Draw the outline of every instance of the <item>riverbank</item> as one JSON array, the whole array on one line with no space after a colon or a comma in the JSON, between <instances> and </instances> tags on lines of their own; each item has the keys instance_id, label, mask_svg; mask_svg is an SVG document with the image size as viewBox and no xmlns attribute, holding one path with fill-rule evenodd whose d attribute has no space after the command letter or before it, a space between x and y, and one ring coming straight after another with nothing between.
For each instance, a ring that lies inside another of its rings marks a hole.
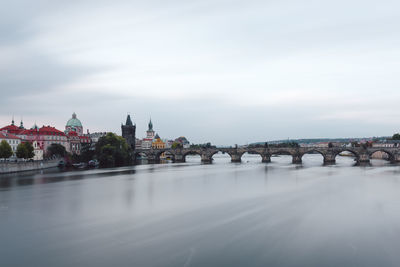
<instances>
[{"instance_id":1,"label":"riverbank","mask_svg":"<svg viewBox=\"0 0 400 267\"><path fill-rule=\"evenodd\" d=\"M60 159L58 158L56 159L47 160L28 162L1 162L0 165L0 174L23 172L30 171L39 170L57 167L59 163Z\"/></svg>"}]
</instances>

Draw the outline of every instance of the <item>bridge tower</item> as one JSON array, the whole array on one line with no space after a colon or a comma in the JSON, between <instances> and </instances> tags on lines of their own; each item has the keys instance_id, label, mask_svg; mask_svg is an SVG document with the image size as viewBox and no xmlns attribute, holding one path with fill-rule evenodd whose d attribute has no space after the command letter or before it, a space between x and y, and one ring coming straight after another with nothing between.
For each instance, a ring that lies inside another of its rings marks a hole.
<instances>
[{"instance_id":1,"label":"bridge tower","mask_svg":"<svg viewBox=\"0 0 400 267\"><path fill-rule=\"evenodd\" d=\"M134 125L129 114L128 113L125 125L121 124L122 136L127 142L130 147L131 147L133 152L135 151L135 139L136 125Z\"/></svg>"}]
</instances>

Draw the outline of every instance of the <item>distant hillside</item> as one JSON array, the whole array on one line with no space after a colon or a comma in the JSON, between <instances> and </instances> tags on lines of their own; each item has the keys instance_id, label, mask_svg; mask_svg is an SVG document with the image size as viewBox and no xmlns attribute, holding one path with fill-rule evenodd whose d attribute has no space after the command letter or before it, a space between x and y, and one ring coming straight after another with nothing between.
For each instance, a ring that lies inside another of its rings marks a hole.
<instances>
[{"instance_id":1,"label":"distant hillside","mask_svg":"<svg viewBox=\"0 0 400 267\"><path fill-rule=\"evenodd\" d=\"M269 144L273 144L284 143L292 142L310 144L324 142L339 142L346 143L354 141L371 140L384 140L391 137L365 137L361 138L323 138L303 139L292 139L278 140L268 141ZM250 145L264 144L266 142L254 142L256 143L251 143Z\"/></svg>"}]
</instances>

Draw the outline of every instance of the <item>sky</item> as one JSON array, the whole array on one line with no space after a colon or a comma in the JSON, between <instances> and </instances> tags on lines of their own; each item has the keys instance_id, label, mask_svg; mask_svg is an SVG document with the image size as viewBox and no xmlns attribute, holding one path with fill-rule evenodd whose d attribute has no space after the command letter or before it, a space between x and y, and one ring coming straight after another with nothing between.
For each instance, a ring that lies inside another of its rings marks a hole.
<instances>
[{"instance_id":1,"label":"sky","mask_svg":"<svg viewBox=\"0 0 400 267\"><path fill-rule=\"evenodd\" d=\"M218 145L229 145L281 139L386 136L400 131L400 1L340 0L332 1L314 0L245 0L148 0L144 1L74 0L65 1L43 0L1 0L0 19L0 125L8 125L13 115L18 123L22 117L26 127L31 127L35 122L39 125L53 125L62 130L74 111L87 130L120 132L121 125L129 112L137 126L136 137L144 137L149 117L153 122L155 131L163 138L185 136L193 143L211 142Z\"/></svg>"}]
</instances>

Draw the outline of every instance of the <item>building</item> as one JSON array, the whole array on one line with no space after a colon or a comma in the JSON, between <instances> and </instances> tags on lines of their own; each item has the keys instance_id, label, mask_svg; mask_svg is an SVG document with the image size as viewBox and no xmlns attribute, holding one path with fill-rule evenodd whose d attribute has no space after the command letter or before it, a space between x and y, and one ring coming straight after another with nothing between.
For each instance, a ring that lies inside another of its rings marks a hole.
<instances>
[{"instance_id":1,"label":"building","mask_svg":"<svg viewBox=\"0 0 400 267\"><path fill-rule=\"evenodd\" d=\"M155 138L155 133L153 129L153 125L151 119L150 120L148 126L148 130L146 132L146 137L142 139L141 146L142 149L151 149L152 147L153 142Z\"/></svg>"},{"instance_id":2,"label":"building","mask_svg":"<svg viewBox=\"0 0 400 267\"><path fill-rule=\"evenodd\" d=\"M83 134L83 127L81 122L77 117L76 113L75 112L71 115L73 116L67 122L65 128L65 133L68 139L68 143L66 147L67 152L78 155L81 153L82 147L86 144L90 144L92 141L88 130L88 134Z\"/></svg>"},{"instance_id":3,"label":"building","mask_svg":"<svg viewBox=\"0 0 400 267\"><path fill-rule=\"evenodd\" d=\"M20 138L13 134L9 133L5 131L0 131L0 141L1 143L4 139L11 147L13 154L14 152L14 157L17 150L18 145L21 143L21 138Z\"/></svg>"},{"instance_id":4,"label":"building","mask_svg":"<svg viewBox=\"0 0 400 267\"><path fill-rule=\"evenodd\" d=\"M32 145L34 149L34 155L33 160L43 160L44 158L44 152L43 147L41 147L38 141L34 141L33 140Z\"/></svg>"},{"instance_id":5,"label":"building","mask_svg":"<svg viewBox=\"0 0 400 267\"><path fill-rule=\"evenodd\" d=\"M190 148L190 143L187 139L186 137L182 136L177 138L176 137L175 142L176 142L181 144L183 148Z\"/></svg>"},{"instance_id":6,"label":"building","mask_svg":"<svg viewBox=\"0 0 400 267\"><path fill-rule=\"evenodd\" d=\"M151 117L148 125L148 130L146 132L146 138L150 139L154 139L155 137L155 133L153 129L153 125L151 119Z\"/></svg>"},{"instance_id":7,"label":"building","mask_svg":"<svg viewBox=\"0 0 400 267\"><path fill-rule=\"evenodd\" d=\"M174 143L174 140L163 139L163 141L165 144L165 148L172 148L172 144Z\"/></svg>"},{"instance_id":8,"label":"building","mask_svg":"<svg viewBox=\"0 0 400 267\"><path fill-rule=\"evenodd\" d=\"M76 132L78 136L82 136L83 134L83 127L81 122L77 117L76 113L75 112L72 114L72 118L68 120L66 125L65 128L65 132L68 136L68 133L72 131Z\"/></svg>"},{"instance_id":9,"label":"building","mask_svg":"<svg viewBox=\"0 0 400 267\"><path fill-rule=\"evenodd\" d=\"M156 134L155 139L152 144L152 148L155 149L164 149L166 146L165 142L161 140L161 139L158 134Z\"/></svg>"},{"instance_id":10,"label":"building","mask_svg":"<svg viewBox=\"0 0 400 267\"><path fill-rule=\"evenodd\" d=\"M83 135L83 127L81 122L74 112L71 119L69 119L65 127L65 133L49 125L40 127L40 129L36 124L30 129L25 129L22 120L19 127L15 125L14 118L11 124L0 129L0 131L15 135L16 137L20 138L21 142L31 142L35 150L35 160L42 160L48 148L53 144L59 144L65 147L67 152L79 155L83 145L91 143L90 135Z\"/></svg>"},{"instance_id":11,"label":"building","mask_svg":"<svg viewBox=\"0 0 400 267\"><path fill-rule=\"evenodd\" d=\"M107 132L96 132L92 133L89 133L88 136L93 144L96 144L102 136L103 137L105 136L109 133Z\"/></svg>"},{"instance_id":12,"label":"building","mask_svg":"<svg viewBox=\"0 0 400 267\"><path fill-rule=\"evenodd\" d=\"M136 138L135 143L135 148L137 149L141 149L142 147L142 140L138 138Z\"/></svg>"},{"instance_id":13,"label":"building","mask_svg":"<svg viewBox=\"0 0 400 267\"><path fill-rule=\"evenodd\" d=\"M136 141L135 135L136 129L136 125L134 125L129 114L128 113L125 125L121 124L122 137L126 140L128 144L132 149L134 152L135 148L135 139Z\"/></svg>"}]
</instances>

